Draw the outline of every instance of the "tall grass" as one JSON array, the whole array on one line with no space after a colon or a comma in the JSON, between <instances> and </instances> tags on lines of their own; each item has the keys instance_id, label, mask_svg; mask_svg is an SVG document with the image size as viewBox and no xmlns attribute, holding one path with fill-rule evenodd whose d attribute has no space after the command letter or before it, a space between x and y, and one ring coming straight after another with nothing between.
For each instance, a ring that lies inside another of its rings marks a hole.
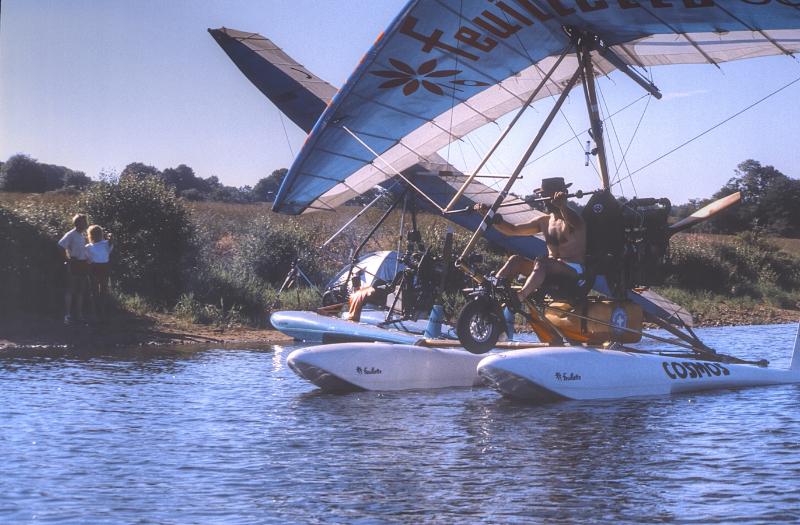
<instances>
[{"instance_id":1,"label":"tall grass","mask_svg":"<svg viewBox=\"0 0 800 525\"><path fill-rule=\"evenodd\" d=\"M780 249L778 245L770 240L751 233L746 233L733 237L722 237L710 238L704 235L687 235L675 237L672 244L667 287L693 291L696 298L698 291L729 298L747 298L764 302L780 308L800 308L800 258Z\"/></svg>"},{"instance_id":2,"label":"tall grass","mask_svg":"<svg viewBox=\"0 0 800 525\"><path fill-rule=\"evenodd\" d=\"M227 326L234 324L265 325L271 309L313 309L321 303L318 289L303 286L278 296L277 290L295 260L316 283L323 283L352 258L354 249L384 211L372 209L338 238L320 250L325 240L361 208L351 208L292 217L272 213L267 205L182 201L162 188L143 185L126 187L124 195L116 197L104 192L123 190L103 185L93 193L25 196L0 193L0 235L4 246L0 262L0 307L5 312L24 310L49 315L60 314L63 279L62 257L55 241L72 226L67 222L76 211L90 211L90 221L109 227L118 235L113 278L117 303L123 309L140 314L157 309L171 312L188 321ZM670 273L662 293L695 311L712 311L712 305L734 300L744 308L765 303L784 308L800 308L800 258L767 239L752 235L730 236L680 235L673 239ZM418 226L432 254L440 253L446 230L454 228L454 252L459 253L472 234L430 214L419 214ZM406 249L399 228L401 212L396 210L363 251ZM482 241L477 251L485 257L480 270L486 272L500 267L507 255ZM442 298L449 316L457 314L464 299L458 292L450 292ZM450 288L458 290L460 273L452 270ZM168 213L164 220L158 219L154 208ZM159 238L174 239L164 244L153 243ZM793 241L783 241L783 246L794 247ZM182 238L169 237L179 231Z\"/></svg>"}]
</instances>

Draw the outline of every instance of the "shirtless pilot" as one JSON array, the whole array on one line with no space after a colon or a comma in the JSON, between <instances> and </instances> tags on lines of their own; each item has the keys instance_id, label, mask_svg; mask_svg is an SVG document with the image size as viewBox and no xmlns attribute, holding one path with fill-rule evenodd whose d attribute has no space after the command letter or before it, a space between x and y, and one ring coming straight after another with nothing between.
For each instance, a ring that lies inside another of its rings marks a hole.
<instances>
[{"instance_id":1,"label":"shirtless pilot","mask_svg":"<svg viewBox=\"0 0 800 525\"><path fill-rule=\"evenodd\" d=\"M548 257L539 257L533 261L519 255L512 255L496 275L498 279L510 280L521 274L529 276L518 295L521 303L540 287L548 275L565 275L580 280L584 272L586 245L586 227L581 215L567 206L567 187L562 177L542 179L541 197L553 197L547 204L549 214L537 218L527 223L516 225L504 221L497 213L492 224L501 233L511 236L524 236L544 233L548 252ZM484 215L490 207L483 204L475 204L475 210Z\"/></svg>"}]
</instances>

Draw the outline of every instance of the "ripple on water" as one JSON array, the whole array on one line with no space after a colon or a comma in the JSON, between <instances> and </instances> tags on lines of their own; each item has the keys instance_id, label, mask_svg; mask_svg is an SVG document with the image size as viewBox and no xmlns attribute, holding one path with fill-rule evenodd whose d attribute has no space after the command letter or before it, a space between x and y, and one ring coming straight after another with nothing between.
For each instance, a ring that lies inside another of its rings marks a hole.
<instances>
[{"instance_id":1,"label":"ripple on water","mask_svg":"<svg viewBox=\"0 0 800 525\"><path fill-rule=\"evenodd\" d=\"M499 522L667 523L794 522L800 520L800 387L787 386L608 402L567 402L538 406L515 404L486 389L454 389L392 393L323 394L294 376L284 363L289 347L261 350L141 350L74 355L0 358L0 520L65 522L250 523ZM786 366L794 332L792 325L704 330L702 336L717 348L735 346L730 352L769 358L775 366Z\"/></svg>"}]
</instances>

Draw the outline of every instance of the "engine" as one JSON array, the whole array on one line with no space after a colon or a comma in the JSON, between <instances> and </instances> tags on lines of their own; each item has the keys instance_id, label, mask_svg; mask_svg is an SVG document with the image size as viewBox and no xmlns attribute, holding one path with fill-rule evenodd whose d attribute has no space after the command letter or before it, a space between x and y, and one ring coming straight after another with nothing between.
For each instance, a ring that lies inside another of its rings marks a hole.
<instances>
[{"instance_id":1,"label":"engine","mask_svg":"<svg viewBox=\"0 0 800 525\"><path fill-rule=\"evenodd\" d=\"M625 243L622 257L628 286L650 286L662 284L665 276L664 268L669 254L669 237L667 233L667 222L671 207L669 199L664 198L658 199L647 198L643 199L633 199L622 206L625 230Z\"/></svg>"},{"instance_id":2,"label":"engine","mask_svg":"<svg viewBox=\"0 0 800 525\"><path fill-rule=\"evenodd\" d=\"M620 202L608 190L594 194L583 210L583 217L587 227L587 264L596 275L605 275L614 296L623 297L631 287L656 285L663 283L665 262L668 256L669 240L667 233L667 220L672 206L668 199L644 198Z\"/></svg>"}]
</instances>

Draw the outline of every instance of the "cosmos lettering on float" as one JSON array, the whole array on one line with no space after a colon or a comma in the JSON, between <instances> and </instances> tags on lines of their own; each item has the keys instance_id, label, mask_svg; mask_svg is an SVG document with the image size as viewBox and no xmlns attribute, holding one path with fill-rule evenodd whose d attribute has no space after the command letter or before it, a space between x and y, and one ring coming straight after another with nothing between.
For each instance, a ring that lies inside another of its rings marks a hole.
<instances>
[{"instance_id":1,"label":"cosmos lettering on float","mask_svg":"<svg viewBox=\"0 0 800 525\"><path fill-rule=\"evenodd\" d=\"M684 379L699 379L705 377L713 377L728 376L731 374L730 370L721 364L695 361L663 361L662 366L664 371L669 378L673 380Z\"/></svg>"}]
</instances>

